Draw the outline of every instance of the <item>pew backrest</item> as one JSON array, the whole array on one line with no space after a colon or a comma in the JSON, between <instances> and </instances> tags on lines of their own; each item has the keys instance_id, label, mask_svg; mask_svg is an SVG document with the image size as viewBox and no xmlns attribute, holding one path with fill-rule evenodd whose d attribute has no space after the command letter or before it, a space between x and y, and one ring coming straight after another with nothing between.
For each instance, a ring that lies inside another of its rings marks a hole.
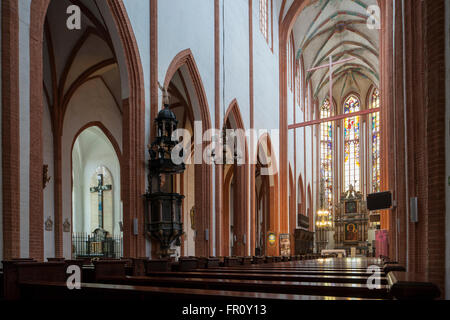
<instances>
[{"instance_id":1,"label":"pew backrest","mask_svg":"<svg viewBox=\"0 0 450 320\"><path fill-rule=\"evenodd\" d=\"M166 272L170 271L170 261L167 259L156 259L152 260L146 260L144 261L146 274L148 274L152 272Z\"/></svg>"},{"instance_id":2,"label":"pew backrest","mask_svg":"<svg viewBox=\"0 0 450 320\"><path fill-rule=\"evenodd\" d=\"M26 281L36 281L61 282L65 282L67 278L66 270L67 270L65 262L51 262L41 263L30 261L20 261L14 260L12 261L3 261L4 278L3 283L4 296L6 300L14 300L20 298L20 283Z\"/></svg>"},{"instance_id":3,"label":"pew backrest","mask_svg":"<svg viewBox=\"0 0 450 320\"><path fill-rule=\"evenodd\" d=\"M125 267L127 263L126 261L118 260L101 260L97 261L94 261L95 273L95 281L99 281L105 278L110 278L114 277L121 278L125 278L126 274L126 270Z\"/></svg>"},{"instance_id":4,"label":"pew backrest","mask_svg":"<svg viewBox=\"0 0 450 320\"><path fill-rule=\"evenodd\" d=\"M423 274L412 273L396 271L392 271L387 274L388 284L390 288L390 292L392 296L399 300L431 300L438 299L441 295L440 288L439 290L438 286L428 281L425 275Z\"/></svg>"}]
</instances>

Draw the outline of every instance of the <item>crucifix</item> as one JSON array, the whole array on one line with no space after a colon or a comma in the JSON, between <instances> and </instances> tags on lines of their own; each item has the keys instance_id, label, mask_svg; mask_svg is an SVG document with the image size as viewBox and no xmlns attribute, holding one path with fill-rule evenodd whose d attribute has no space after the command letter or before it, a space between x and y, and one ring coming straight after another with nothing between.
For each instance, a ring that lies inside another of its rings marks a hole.
<instances>
[{"instance_id":1,"label":"crucifix","mask_svg":"<svg viewBox=\"0 0 450 320\"><path fill-rule=\"evenodd\" d=\"M91 193L98 193L98 217L99 229L103 229L104 224L103 209L103 192L112 190L112 185L103 185L103 174L99 174L97 175L97 179L98 185L95 187L91 187L90 190Z\"/></svg>"},{"instance_id":2,"label":"crucifix","mask_svg":"<svg viewBox=\"0 0 450 320\"><path fill-rule=\"evenodd\" d=\"M333 67L336 65L342 64L351 61L355 59L356 58L351 58L340 60L336 62L333 62L333 59L331 55L330 55L328 64L320 66L307 70L307 72L310 72L315 71L320 69L329 68L329 87L330 85L329 93L330 107L333 108L333 98L332 100L333 94Z\"/></svg>"},{"instance_id":3,"label":"crucifix","mask_svg":"<svg viewBox=\"0 0 450 320\"><path fill-rule=\"evenodd\" d=\"M325 122L328 122L340 120L351 117L362 116L368 114L379 112L381 108L371 108L373 109L364 110L352 113L353 114L342 114L323 119L314 120L310 121L306 121L302 123L293 124L288 126L289 130L310 126L318 124ZM354 60L355 58L351 58L340 60L334 63L331 55L329 58L329 63L325 65L320 66L309 69L307 72L312 72L320 69L329 68L329 99L330 107L333 108L333 67L337 65L342 64Z\"/></svg>"}]
</instances>

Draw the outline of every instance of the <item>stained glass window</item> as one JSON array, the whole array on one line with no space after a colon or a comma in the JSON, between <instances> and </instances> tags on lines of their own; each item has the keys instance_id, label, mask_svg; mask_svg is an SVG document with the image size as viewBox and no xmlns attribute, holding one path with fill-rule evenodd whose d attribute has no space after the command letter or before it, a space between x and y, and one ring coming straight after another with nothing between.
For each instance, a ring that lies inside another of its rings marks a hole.
<instances>
[{"instance_id":1,"label":"stained glass window","mask_svg":"<svg viewBox=\"0 0 450 320\"><path fill-rule=\"evenodd\" d=\"M352 184L356 191L360 191L360 120L360 116L346 118L344 121L344 190L348 190ZM346 100L344 106L344 113L349 114L360 111L360 101L356 96L350 95Z\"/></svg>"},{"instance_id":2,"label":"stained glass window","mask_svg":"<svg viewBox=\"0 0 450 320\"><path fill-rule=\"evenodd\" d=\"M372 192L380 192L381 185L380 156L380 112L372 113L371 120L371 136L372 158ZM375 89L372 95L371 103L370 108L379 108L380 102L379 90Z\"/></svg>"},{"instance_id":3,"label":"stained glass window","mask_svg":"<svg viewBox=\"0 0 450 320\"><path fill-rule=\"evenodd\" d=\"M332 210L333 198L333 122L324 122L320 124L320 162L321 178L323 181L322 185L324 197L324 204L328 205L328 209ZM320 111L320 115L321 119L329 118L332 115L330 103L328 99L325 99L321 107Z\"/></svg>"}]
</instances>

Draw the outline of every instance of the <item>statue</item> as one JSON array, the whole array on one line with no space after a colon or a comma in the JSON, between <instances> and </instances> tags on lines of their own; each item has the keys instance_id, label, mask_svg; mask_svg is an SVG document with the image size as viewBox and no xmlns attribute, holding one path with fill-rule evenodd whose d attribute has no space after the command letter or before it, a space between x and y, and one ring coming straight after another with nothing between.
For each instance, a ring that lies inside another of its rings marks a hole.
<instances>
[{"instance_id":1,"label":"statue","mask_svg":"<svg viewBox=\"0 0 450 320\"><path fill-rule=\"evenodd\" d=\"M362 193L358 191L355 190L353 185L351 183L348 190L342 193L341 200L350 199L361 199L362 197Z\"/></svg>"}]
</instances>

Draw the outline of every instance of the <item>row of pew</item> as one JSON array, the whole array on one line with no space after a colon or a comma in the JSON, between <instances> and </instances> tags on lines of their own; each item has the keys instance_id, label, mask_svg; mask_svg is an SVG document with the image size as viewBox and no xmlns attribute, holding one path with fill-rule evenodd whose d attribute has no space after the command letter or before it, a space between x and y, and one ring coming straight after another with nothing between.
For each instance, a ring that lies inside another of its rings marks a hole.
<instances>
[{"instance_id":1,"label":"row of pew","mask_svg":"<svg viewBox=\"0 0 450 320\"><path fill-rule=\"evenodd\" d=\"M173 301L222 301L226 298L228 302L244 303L291 302L301 300L351 300L438 299L441 295L439 288L419 275L407 273L403 267L387 259L363 258L323 258L317 255L284 257L184 257L175 262L168 260L151 260L147 258L131 259L82 259L76 260L50 259L44 263L28 259L22 259L3 262L3 298L7 300L30 299L85 300L150 300L154 301L169 299ZM67 270L71 266L76 266L80 272L79 279ZM79 288L70 288L68 282L80 280Z\"/></svg>"}]
</instances>

